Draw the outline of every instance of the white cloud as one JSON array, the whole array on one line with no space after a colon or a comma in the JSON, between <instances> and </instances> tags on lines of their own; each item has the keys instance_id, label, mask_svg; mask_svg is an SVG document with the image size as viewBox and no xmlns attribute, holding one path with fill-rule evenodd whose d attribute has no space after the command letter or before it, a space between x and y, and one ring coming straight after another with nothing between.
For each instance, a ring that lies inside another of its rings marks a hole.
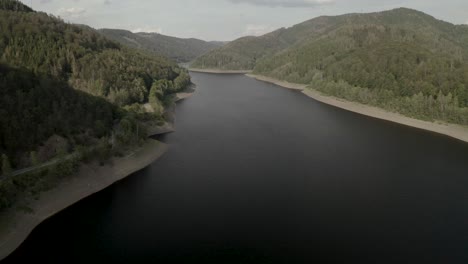
<instances>
[{"instance_id":1,"label":"white cloud","mask_svg":"<svg viewBox=\"0 0 468 264\"><path fill-rule=\"evenodd\" d=\"M263 35L270 32L275 30L277 28L271 27L273 26L262 25L248 24L246 27L245 32L244 30L243 35L254 36L258 36Z\"/></svg>"},{"instance_id":2,"label":"white cloud","mask_svg":"<svg viewBox=\"0 0 468 264\"><path fill-rule=\"evenodd\" d=\"M231 40L243 36L247 24L268 25L277 28L290 26L323 15L336 15L348 13L381 11L403 6L420 10L438 18L456 24L468 24L468 0L445 0L441 6L440 1L416 0L335 0L331 1L317 0L190 0L139 0L133 1L111 0L20 0L24 3L31 4L35 10L53 14L71 22L90 25L95 28L107 28L138 29L142 31L159 31L163 28L163 34L174 35L180 37L195 37L210 40ZM247 31L252 34L258 34L262 30L251 26ZM79 8L84 8L86 12L82 10L82 14L76 14ZM195 33L189 32L188 29L196 29ZM66 10L75 6L75 10ZM74 13L74 17L69 16Z\"/></svg>"},{"instance_id":3,"label":"white cloud","mask_svg":"<svg viewBox=\"0 0 468 264\"><path fill-rule=\"evenodd\" d=\"M85 13L86 13L86 9L84 8L77 7L73 7L71 8L60 8L58 11L59 16L61 16L67 18L77 18L81 16Z\"/></svg>"},{"instance_id":4,"label":"white cloud","mask_svg":"<svg viewBox=\"0 0 468 264\"><path fill-rule=\"evenodd\" d=\"M149 33L157 33L162 34L163 32L162 28L158 27L155 27L145 26L143 27L139 27L132 30L130 30L134 33L142 32Z\"/></svg>"},{"instance_id":5,"label":"white cloud","mask_svg":"<svg viewBox=\"0 0 468 264\"><path fill-rule=\"evenodd\" d=\"M331 4L335 2L335 0L229 0L230 2L237 3L245 3L259 6L280 7L313 7L322 5Z\"/></svg>"}]
</instances>

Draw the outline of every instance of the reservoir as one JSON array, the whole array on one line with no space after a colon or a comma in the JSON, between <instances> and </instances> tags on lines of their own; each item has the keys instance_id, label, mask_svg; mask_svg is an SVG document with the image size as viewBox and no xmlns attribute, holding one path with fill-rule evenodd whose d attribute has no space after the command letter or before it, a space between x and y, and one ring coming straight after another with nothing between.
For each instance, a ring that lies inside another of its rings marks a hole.
<instances>
[{"instance_id":1,"label":"reservoir","mask_svg":"<svg viewBox=\"0 0 468 264\"><path fill-rule=\"evenodd\" d=\"M82 201L54 216L39 226L19 249L3 263L24 263L32 259L40 263L308 263L468 263L468 144L437 134L363 116L317 102L297 92L255 80L242 75L222 75L192 73L192 80L197 86L195 95L177 105L176 132L164 136L160 139L170 145L170 150L154 164L107 189Z\"/></svg>"}]
</instances>

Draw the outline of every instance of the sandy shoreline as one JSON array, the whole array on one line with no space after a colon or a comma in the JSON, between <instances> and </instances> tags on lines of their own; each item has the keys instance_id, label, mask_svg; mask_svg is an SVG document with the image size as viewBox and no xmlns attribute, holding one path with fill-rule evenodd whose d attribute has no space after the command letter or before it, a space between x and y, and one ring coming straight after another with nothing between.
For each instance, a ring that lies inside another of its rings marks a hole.
<instances>
[{"instance_id":1,"label":"sandy shoreline","mask_svg":"<svg viewBox=\"0 0 468 264\"><path fill-rule=\"evenodd\" d=\"M177 93L176 96L175 102L178 102L189 98L196 92L194 91L196 90L192 89L187 91Z\"/></svg>"},{"instance_id":2,"label":"sandy shoreline","mask_svg":"<svg viewBox=\"0 0 468 264\"><path fill-rule=\"evenodd\" d=\"M227 70L209 69L205 69L189 68L188 70L191 72L209 73L224 74L245 74L253 72L250 70Z\"/></svg>"},{"instance_id":3,"label":"sandy shoreline","mask_svg":"<svg viewBox=\"0 0 468 264\"><path fill-rule=\"evenodd\" d=\"M302 93L311 98L320 102L340 108L353 112L372 117L397 123L404 125L429 131L445 135L468 143L468 127L452 124L430 122L416 119L405 116L376 107L365 105L355 102L347 101L343 99L333 97L324 95L317 91L306 87L307 85L291 83L274 79L274 78L251 74L246 75L250 77L262 81L278 85L285 88L302 91Z\"/></svg>"},{"instance_id":4,"label":"sandy shoreline","mask_svg":"<svg viewBox=\"0 0 468 264\"><path fill-rule=\"evenodd\" d=\"M1 216L4 220L0 232L0 260L5 258L15 250L26 239L36 226L53 215L89 196L102 190L136 172L148 166L162 156L168 149L168 145L152 139L148 139L144 145L126 157L120 158L112 158L109 163L113 165L100 166L96 164L82 164L76 174L66 179L55 188L46 192L42 193L40 199L32 202L27 206L34 210L31 214L20 211L15 207L1 214Z\"/></svg>"}]
</instances>

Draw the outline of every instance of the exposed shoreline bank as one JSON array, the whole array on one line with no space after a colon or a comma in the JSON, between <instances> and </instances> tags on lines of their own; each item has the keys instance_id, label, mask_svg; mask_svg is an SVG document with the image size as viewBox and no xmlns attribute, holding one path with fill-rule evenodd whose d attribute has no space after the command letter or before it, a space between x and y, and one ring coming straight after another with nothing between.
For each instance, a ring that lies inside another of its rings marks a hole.
<instances>
[{"instance_id":1,"label":"exposed shoreline bank","mask_svg":"<svg viewBox=\"0 0 468 264\"><path fill-rule=\"evenodd\" d=\"M224 74L247 74L253 72L250 70L227 70L209 69L205 69L189 68L188 70L191 72L207 73Z\"/></svg>"},{"instance_id":2,"label":"exposed shoreline bank","mask_svg":"<svg viewBox=\"0 0 468 264\"><path fill-rule=\"evenodd\" d=\"M176 131L174 122L175 116L175 105L173 105L167 109L165 114L166 118L170 120L170 122L166 122L162 125L156 126L158 125L149 126L147 132L149 137L158 135L163 134L171 133ZM183 91L175 94L175 97L174 104L180 101L190 98L195 92L196 91L192 88Z\"/></svg>"},{"instance_id":3,"label":"exposed shoreline bank","mask_svg":"<svg viewBox=\"0 0 468 264\"><path fill-rule=\"evenodd\" d=\"M287 82L264 76L252 74L246 74L246 76L262 81L270 83L289 89L297 90L309 97L320 102L353 112L367 116L392 122L408 126L433 132L451 137L468 143L468 127L454 124L440 123L430 122L408 117L397 113L387 111L381 108L361 104L330 96L324 95L315 90L307 88L307 85L292 83Z\"/></svg>"},{"instance_id":4,"label":"exposed shoreline bank","mask_svg":"<svg viewBox=\"0 0 468 264\"><path fill-rule=\"evenodd\" d=\"M42 193L40 199L32 202L28 205L33 211L29 213L18 210L18 208L12 208L2 214L3 222L0 231L0 260L5 258L20 246L26 239L35 227L50 217L85 198L102 190L136 172L148 166L162 156L168 149L168 145L152 139L148 139L144 145L126 157L120 158L112 158L108 165L100 166L96 164L81 164L77 173L59 183L59 185L49 191Z\"/></svg>"},{"instance_id":5,"label":"exposed shoreline bank","mask_svg":"<svg viewBox=\"0 0 468 264\"><path fill-rule=\"evenodd\" d=\"M32 213L22 211L14 207L0 214L0 261L6 258L18 248L27 238L34 229L44 221L63 210L84 199L107 188L117 182L145 168L157 160L166 153L169 148L167 144L161 142L153 139L147 139L143 146L135 150L130 154L122 158L115 157L109 160L108 164L104 166L100 166L96 164L81 164L77 172L73 175L65 179L54 188L41 194L39 200L31 202L28 206L32 211ZM150 127L148 132L149 136L169 133L175 131L175 127L173 122L167 122L163 125ZM186 99L193 95L194 90L192 89L176 94L175 102ZM169 110L172 117L175 115L175 105Z\"/></svg>"}]
</instances>

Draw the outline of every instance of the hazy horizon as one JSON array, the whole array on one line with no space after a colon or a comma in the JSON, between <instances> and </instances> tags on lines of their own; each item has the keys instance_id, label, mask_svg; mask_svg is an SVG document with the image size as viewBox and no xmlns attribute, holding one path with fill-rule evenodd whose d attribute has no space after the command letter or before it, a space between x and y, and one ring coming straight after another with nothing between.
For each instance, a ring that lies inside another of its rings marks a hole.
<instances>
[{"instance_id":1,"label":"hazy horizon","mask_svg":"<svg viewBox=\"0 0 468 264\"><path fill-rule=\"evenodd\" d=\"M408 1L388 0L381 1L363 0L231 0L182 0L174 1L158 0L154 1L146 0L137 1L130 3L119 0L21 0L26 4L37 10L59 16L68 22L88 25L95 28L113 28L124 29L136 32L154 32L184 38L197 38L210 41L230 41L246 35L261 35L282 27L288 27L315 17L325 15L338 15L348 13L382 11L402 7L420 10L442 20L456 24L468 24L468 1L459 0L435 1L412 0Z\"/></svg>"}]
</instances>

